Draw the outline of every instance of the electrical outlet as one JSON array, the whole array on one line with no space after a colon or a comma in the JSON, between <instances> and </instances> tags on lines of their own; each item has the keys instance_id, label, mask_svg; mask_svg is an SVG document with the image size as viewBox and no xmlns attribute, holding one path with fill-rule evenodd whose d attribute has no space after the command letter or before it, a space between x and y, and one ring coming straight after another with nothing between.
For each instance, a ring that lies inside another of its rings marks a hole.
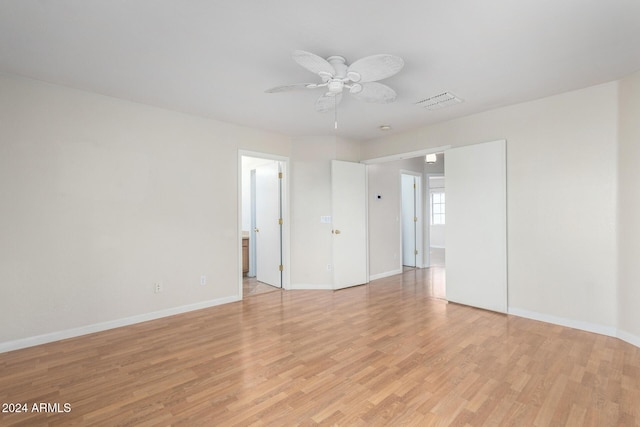
<instances>
[{"instance_id":1,"label":"electrical outlet","mask_svg":"<svg viewBox=\"0 0 640 427\"><path fill-rule=\"evenodd\" d=\"M203 274L200 278L200 285L206 285L206 276L204 275Z\"/></svg>"},{"instance_id":2,"label":"electrical outlet","mask_svg":"<svg viewBox=\"0 0 640 427\"><path fill-rule=\"evenodd\" d=\"M159 293L163 291L163 287L161 282L156 282L154 285L154 289L155 293Z\"/></svg>"}]
</instances>

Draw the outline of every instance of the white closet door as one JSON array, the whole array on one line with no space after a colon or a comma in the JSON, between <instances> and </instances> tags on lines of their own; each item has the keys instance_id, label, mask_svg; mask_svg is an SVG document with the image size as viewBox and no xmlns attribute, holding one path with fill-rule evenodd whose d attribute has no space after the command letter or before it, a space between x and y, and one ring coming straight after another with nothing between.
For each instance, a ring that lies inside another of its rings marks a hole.
<instances>
[{"instance_id":1,"label":"white closet door","mask_svg":"<svg viewBox=\"0 0 640 427\"><path fill-rule=\"evenodd\" d=\"M367 283L368 279L367 266L367 228L366 181L366 168L365 164L333 160L331 165L332 169L332 210L334 289L338 289Z\"/></svg>"},{"instance_id":2,"label":"white closet door","mask_svg":"<svg viewBox=\"0 0 640 427\"><path fill-rule=\"evenodd\" d=\"M447 186L446 201L446 223L447 243L446 266L446 297L450 301L499 312L507 312L507 271L506 176L506 140L498 141L451 149L445 152L445 173Z\"/></svg>"}]
</instances>

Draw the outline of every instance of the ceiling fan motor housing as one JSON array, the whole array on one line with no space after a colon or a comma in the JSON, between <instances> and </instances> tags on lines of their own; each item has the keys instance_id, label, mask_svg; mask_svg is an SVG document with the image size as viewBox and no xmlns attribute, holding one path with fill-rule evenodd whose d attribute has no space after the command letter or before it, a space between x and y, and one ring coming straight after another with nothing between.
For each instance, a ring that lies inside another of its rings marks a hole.
<instances>
[{"instance_id":1,"label":"ceiling fan motor housing","mask_svg":"<svg viewBox=\"0 0 640 427\"><path fill-rule=\"evenodd\" d=\"M334 78L342 78L346 77L347 73L346 59L341 56L331 56L326 59L333 67L335 71Z\"/></svg>"},{"instance_id":2,"label":"ceiling fan motor housing","mask_svg":"<svg viewBox=\"0 0 640 427\"><path fill-rule=\"evenodd\" d=\"M331 56L326 59L333 67L335 71L333 78L329 81L328 86L329 91L328 95L332 96L338 93L341 93L344 88L346 82L350 80L354 82L360 80L360 76L358 73L348 70L345 57L339 56ZM355 90L351 90L351 93L356 93L362 90L361 86L360 87Z\"/></svg>"}]
</instances>

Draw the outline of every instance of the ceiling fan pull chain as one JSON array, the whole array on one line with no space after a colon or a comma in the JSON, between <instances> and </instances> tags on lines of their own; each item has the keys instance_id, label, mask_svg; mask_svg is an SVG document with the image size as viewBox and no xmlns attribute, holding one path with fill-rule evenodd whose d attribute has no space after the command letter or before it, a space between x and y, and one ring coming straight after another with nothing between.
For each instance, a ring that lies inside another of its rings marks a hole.
<instances>
[{"instance_id":1,"label":"ceiling fan pull chain","mask_svg":"<svg viewBox=\"0 0 640 427\"><path fill-rule=\"evenodd\" d=\"M338 126L338 113L337 106L338 108L337 101L337 97L334 97L334 129L337 130Z\"/></svg>"}]
</instances>

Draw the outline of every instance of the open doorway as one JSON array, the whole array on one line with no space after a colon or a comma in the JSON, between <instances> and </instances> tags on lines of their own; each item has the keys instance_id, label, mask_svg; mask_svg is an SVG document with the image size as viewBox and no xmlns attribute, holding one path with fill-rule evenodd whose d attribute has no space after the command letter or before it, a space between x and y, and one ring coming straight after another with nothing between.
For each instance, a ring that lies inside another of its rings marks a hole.
<instances>
[{"instance_id":1,"label":"open doorway","mask_svg":"<svg viewBox=\"0 0 640 427\"><path fill-rule=\"evenodd\" d=\"M424 196L425 219L424 223L425 243L425 259L426 273L428 277L432 295L437 298L446 299L446 240L446 206L445 183L445 152L439 152L425 158L425 187Z\"/></svg>"},{"instance_id":2,"label":"open doorway","mask_svg":"<svg viewBox=\"0 0 640 427\"><path fill-rule=\"evenodd\" d=\"M429 216L429 266L434 267L445 267L445 235L446 211L445 178L443 174L433 174L427 176L428 192L428 197L427 201Z\"/></svg>"},{"instance_id":3,"label":"open doorway","mask_svg":"<svg viewBox=\"0 0 640 427\"><path fill-rule=\"evenodd\" d=\"M391 276L402 275L400 279L403 283L429 287L426 291L435 298L445 298L444 233L444 224L438 226L439 230L431 230L431 201L428 176L444 176L444 151L449 147L441 147L441 149L409 153L366 161L368 165L369 199L369 237L370 257L369 270L371 280L384 279ZM430 162L432 156L427 159L425 154L436 154L436 162ZM431 249L435 252L432 261L430 254ZM431 240L432 234L434 238L433 249ZM434 189L437 184L433 181Z\"/></svg>"},{"instance_id":4,"label":"open doorway","mask_svg":"<svg viewBox=\"0 0 640 427\"><path fill-rule=\"evenodd\" d=\"M264 155L257 153L250 153L240 155L241 181L240 192L241 266L242 264L239 290L241 297L279 290L286 287L288 276L285 272L288 256L287 247L288 225L287 216L288 209L286 175L288 160L275 156Z\"/></svg>"}]
</instances>

